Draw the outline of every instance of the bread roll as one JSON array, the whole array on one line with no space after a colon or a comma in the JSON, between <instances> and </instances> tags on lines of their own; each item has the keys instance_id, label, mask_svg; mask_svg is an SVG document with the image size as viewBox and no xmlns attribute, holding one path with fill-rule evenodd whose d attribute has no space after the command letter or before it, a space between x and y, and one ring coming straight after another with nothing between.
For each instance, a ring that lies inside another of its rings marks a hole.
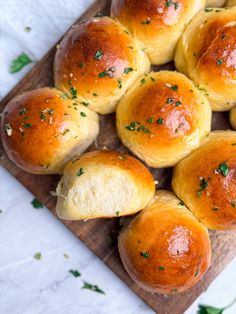
<instances>
[{"instance_id":1,"label":"bread roll","mask_svg":"<svg viewBox=\"0 0 236 314\"><path fill-rule=\"evenodd\" d=\"M206 142L189 156L181 161L174 170L174 174L172 184L173 189L177 196L181 199L197 218L209 228L222 230L236 228L236 150L236 131L216 131L211 133Z\"/></svg>"},{"instance_id":2,"label":"bread roll","mask_svg":"<svg viewBox=\"0 0 236 314\"><path fill-rule=\"evenodd\" d=\"M228 7L236 6L236 0L229 0L227 1L225 6Z\"/></svg>"},{"instance_id":3,"label":"bread roll","mask_svg":"<svg viewBox=\"0 0 236 314\"><path fill-rule=\"evenodd\" d=\"M184 28L196 13L205 7L205 0L181 0L177 1L153 0L113 0L111 8L111 16L118 19L122 24L126 26L131 33L138 39L145 44L146 50L151 60L152 64L160 65L168 62L173 59L174 50L178 40L182 33Z\"/></svg>"},{"instance_id":4,"label":"bread roll","mask_svg":"<svg viewBox=\"0 0 236 314\"><path fill-rule=\"evenodd\" d=\"M208 97L213 111L225 111L229 110L236 105L236 60L235 56L236 38L236 7L228 9L207 9L201 12L196 16L192 20L185 30L177 46L175 57L175 64L177 69L181 72L189 76Z\"/></svg>"},{"instance_id":5,"label":"bread roll","mask_svg":"<svg viewBox=\"0 0 236 314\"><path fill-rule=\"evenodd\" d=\"M188 78L179 73L171 71L161 71L144 76L137 80L133 87L121 101L118 106L117 111L117 124L118 134L124 145L128 147L131 151L150 166L156 168L173 166L192 151L198 147L205 136L210 132L211 118L211 111L210 106L207 100L199 91Z\"/></svg>"},{"instance_id":6,"label":"bread roll","mask_svg":"<svg viewBox=\"0 0 236 314\"><path fill-rule=\"evenodd\" d=\"M163 294L169 294L182 292L193 286L204 274L210 266L211 258L211 246L207 230L176 197L173 193L161 189L157 193L153 204L141 212L120 235L118 243L120 255L125 268L133 280L142 288L151 292L157 292Z\"/></svg>"},{"instance_id":7,"label":"bread roll","mask_svg":"<svg viewBox=\"0 0 236 314\"><path fill-rule=\"evenodd\" d=\"M4 110L1 123L2 143L9 158L19 167L29 172L37 174L48 174L61 173L66 163L76 155L81 154L93 142L97 135L99 130L99 122L97 114L74 100L66 99L65 95L55 89L49 88L40 88L17 96L8 103Z\"/></svg>"},{"instance_id":8,"label":"bread roll","mask_svg":"<svg viewBox=\"0 0 236 314\"><path fill-rule=\"evenodd\" d=\"M219 7L223 7L226 1L227 0L206 0L206 6L212 8Z\"/></svg>"},{"instance_id":9,"label":"bread roll","mask_svg":"<svg viewBox=\"0 0 236 314\"><path fill-rule=\"evenodd\" d=\"M59 46L55 57L54 70L55 85L59 89L73 97L77 97L78 101L85 103L93 110L104 115L115 111L117 103L138 76L150 71L150 62L141 45L129 33L121 24L108 17L96 18L74 25L70 31L65 36Z\"/></svg>"},{"instance_id":10,"label":"bread roll","mask_svg":"<svg viewBox=\"0 0 236 314\"><path fill-rule=\"evenodd\" d=\"M152 175L144 165L136 159L128 155L113 151L107 151L96 151L84 154L79 158L69 163L65 168L63 176L57 188L58 199L56 209L59 216L64 219L73 220L85 220L94 218L109 217L114 217L133 214L147 206L155 195L155 184Z\"/></svg>"}]
</instances>

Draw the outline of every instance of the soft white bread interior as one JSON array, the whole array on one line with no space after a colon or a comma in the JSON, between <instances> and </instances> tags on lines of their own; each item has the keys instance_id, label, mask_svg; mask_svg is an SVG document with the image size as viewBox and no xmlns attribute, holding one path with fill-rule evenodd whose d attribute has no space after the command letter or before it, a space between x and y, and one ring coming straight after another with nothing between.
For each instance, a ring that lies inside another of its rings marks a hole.
<instances>
[{"instance_id":1,"label":"soft white bread interior","mask_svg":"<svg viewBox=\"0 0 236 314\"><path fill-rule=\"evenodd\" d=\"M32 91L26 92L13 98L5 107L1 121L1 130L3 146L8 157L19 167L29 172L37 174L47 174L62 173L64 166L68 161L84 152L92 143L98 135L99 127L99 122L98 115L87 107L77 102L76 99L67 99L64 94L53 88L41 88Z\"/></svg>"},{"instance_id":2,"label":"soft white bread interior","mask_svg":"<svg viewBox=\"0 0 236 314\"><path fill-rule=\"evenodd\" d=\"M151 73L138 79L134 85L122 99L117 108L117 126L118 134L123 144L128 147L131 151L151 167L159 168L173 166L192 151L198 147L210 131L211 125L211 110L210 105L207 99L194 85L187 77L182 74L172 71L159 71L161 72Z\"/></svg>"},{"instance_id":3,"label":"soft white bread interior","mask_svg":"<svg viewBox=\"0 0 236 314\"><path fill-rule=\"evenodd\" d=\"M129 225L120 234L118 243L120 255L123 262L124 266L131 277L141 288L151 292L165 294L174 294L185 291L197 283L209 268L211 261L211 245L206 227L199 222L176 196L171 191L158 190L152 204L135 217Z\"/></svg>"},{"instance_id":4,"label":"soft white bread interior","mask_svg":"<svg viewBox=\"0 0 236 314\"><path fill-rule=\"evenodd\" d=\"M175 2L174 1L154 0L145 1L141 0L113 0L111 8L111 16L118 19L137 39L144 43L152 64L160 65L168 62L172 60L176 44L185 27L195 14L205 7L205 0L179 0Z\"/></svg>"},{"instance_id":5,"label":"soft white bread interior","mask_svg":"<svg viewBox=\"0 0 236 314\"><path fill-rule=\"evenodd\" d=\"M185 30L178 43L175 55L175 64L177 69L191 78L196 84L205 94L209 99L213 111L225 111L229 110L236 105L236 60L235 56L236 38L236 7L231 8L215 9L206 9L195 16Z\"/></svg>"},{"instance_id":6,"label":"soft white bread interior","mask_svg":"<svg viewBox=\"0 0 236 314\"><path fill-rule=\"evenodd\" d=\"M56 209L59 216L64 219L73 220L88 219L104 217L114 217L133 214L147 206L153 198L155 191L155 185L153 177L147 168L139 161L131 156L113 151L105 151L97 151L86 153L79 158L69 163L65 168L63 176L57 188L58 199Z\"/></svg>"},{"instance_id":7,"label":"soft white bread interior","mask_svg":"<svg viewBox=\"0 0 236 314\"><path fill-rule=\"evenodd\" d=\"M73 26L69 32L64 37L57 50L54 63L54 72L55 86L59 89L71 96L77 98L79 102L87 104L89 108L101 114L107 114L115 111L117 103L134 81L139 76L150 71L150 62L141 44L135 39L130 34L119 22L107 17L91 19Z\"/></svg>"}]
</instances>

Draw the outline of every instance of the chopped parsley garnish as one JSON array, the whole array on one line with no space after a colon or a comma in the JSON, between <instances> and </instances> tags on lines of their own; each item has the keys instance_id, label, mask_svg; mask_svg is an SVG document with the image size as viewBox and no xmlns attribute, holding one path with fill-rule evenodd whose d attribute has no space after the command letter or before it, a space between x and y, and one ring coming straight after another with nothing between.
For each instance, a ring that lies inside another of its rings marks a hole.
<instances>
[{"instance_id":1,"label":"chopped parsley garnish","mask_svg":"<svg viewBox=\"0 0 236 314\"><path fill-rule=\"evenodd\" d=\"M19 112L20 117L21 116L25 114L27 110L25 109L27 108L21 108Z\"/></svg>"},{"instance_id":2,"label":"chopped parsley garnish","mask_svg":"<svg viewBox=\"0 0 236 314\"><path fill-rule=\"evenodd\" d=\"M126 129L130 131L140 131L138 132L143 131L145 133L149 134L150 132L150 130L139 122L134 121L129 124L130 125L125 126Z\"/></svg>"},{"instance_id":3,"label":"chopped parsley garnish","mask_svg":"<svg viewBox=\"0 0 236 314\"><path fill-rule=\"evenodd\" d=\"M175 104L177 107L181 105L182 104L181 101L176 101Z\"/></svg>"},{"instance_id":4,"label":"chopped parsley garnish","mask_svg":"<svg viewBox=\"0 0 236 314\"><path fill-rule=\"evenodd\" d=\"M120 79L118 79L117 83L118 81L118 86L120 90L122 87L122 80Z\"/></svg>"},{"instance_id":5,"label":"chopped parsley garnish","mask_svg":"<svg viewBox=\"0 0 236 314\"><path fill-rule=\"evenodd\" d=\"M87 107L89 104L88 102L84 101L83 101L79 103Z\"/></svg>"},{"instance_id":6,"label":"chopped parsley garnish","mask_svg":"<svg viewBox=\"0 0 236 314\"><path fill-rule=\"evenodd\" d=\"M99 73L98 76L101 78L103 78L107 76L111 78L115 77L114 76L114 72L115 74L116 68L114 67L112 67L104 71Z\"/></svg>"},{"instance_id":7,"label":"chopped parsley garnish","mask_svg":"<svg viewBox=\"0 0 236 314\"><path fill-rule=\"evenodd\" d=\"M6 123L4 127L6 132L8 136L11 136L13 131L9 123L7 123L7 125Z\"/></svg>"},{"instance_id":8,"label":"chopped parsley garnish","mask_svg":"<svg viewBox=\"0 0 236 314\"><path fill-rule=\"evenodd\" d=\"M30 123L25 123L24 126L25 129L28 129L32 127L32 124Z\"/></svg>"},{"instance_id":9,"label":"chopped parsley garnish","mask_svg":"<svg viewBox=\"0 0 236 314\"><path fill-rule=\"evenodd\" d=\"M101 60L103 56L104 55L102 51L98 50L99 51L96 51L94 58L97 60Z\"/></svg>"},{"instance_id":10,"label":"chopped parsley garnish","mask_svg":"<svg viewBox=\"0 0 236 314\"><path fill-rule=\"evenodd\" d=\"M166 103L169 104L173 104L174 102L174 100L173 99L169 97L169 99L168 97Z\"/></svg>"},{"instance_id":11,"label":"chopped parsley garnish","mask_svg":"<svg viewBox=\"0 0 236 314\"><path fill-rule=\"evenodd\" d=\"M224 63L224 60L222 59L218 59L217 61L217 65L220 65Z\"/></svg>"},{"instance_id":12,"label":"chopped parsley garnish","mask_svg":"<svg viewBox=\"0 0 236 314\"><path fill-rule=\"evenodd\" d=\"M73 269L69 270L69 274L70 273L76 278L81 276L81 273L79 271L75 270L71 270Z\"/></svg>"},{"instance_id":13,"label":"chopped parsley garnish","mask_svg":"<svg viewBox=\"0 0 236 314\"><path fill-rule=\"evenodd\" d=\"M84 282L84 284L82 288L80 289L88 289L95 292L103 294L105 294L105 292L96 285L93 285L87 282Z\"/></svg>"},{"instance_id":14,"label":"chopped parsley garnish","mask_svg":"<svg viewBox=\"0 0 236 314\"><path fill-rule=\"evenodd\" d=\"M31 31L31 27L27 26L24 28L25 32L30 32Z\"/></svg>"},{"instance_id":15,"label":"chopped parsley garnish","mask_svg":"<svg viewBox=\"0 0 236 314\"><path fill-rule=\"evenodd\" d=\"M84 174L83 168L80 168L78 172L77 171L77 176L80 176Z\"/></svg>"},{"instance_id":16,"label":"chopped parsley garnish","mask_svg":"<svg viewBox=\"0 0 236 314\"><path fill-rule=\"evenodd\" d=\"M165 267L161 265L160 267L159 265L159 270L164 271L165 269Z\"/></svg>"},{"instance_id":17,"label":"chopped parsley garnish","mask_svg":"<svg viewBox=\"0 0 236 314\"><path fill-rule=\"evenodd\" d=\"M36 252L33 257L35 258L33 259L40 260L42 258L42 254L40 252Z\"/></svg>"},{"instance_id":18,"label":"chopped parsley garnish","mask_svg":"<svg viewBox=\"0 0 236 314\"><path fill-rule=\"evenodd\" d=\"M223 162L223 164L222 162L216 170L217 172L221 174L225 177L227 177L227 176L229 173L229 168L226 162Z\"/></svg>"},{"instance_id":19,"label":"chopped parsley garnish","mask_svg":"<svg viewBox=\"0 0 236 314\"><path fill-rule=\"evenodd\" d=\"M194 277L197 277L199 273L199 269L197 269L194 275Z\"/></svg>"},{"instance_id":20,"label":"chopped parsley garnish","mask_svg":"<svg viewBox=\"0 0 236 314\"><path fill-rule=\"evenodd\" d=\"M156 81L156 79L152 77L150 77L150 80L154 82Z\"/></svg>"},{"instance_id":21,"label":"chopped parsley garnish","mask_svg":"<svg viewBox=\"0 0 236 314\"><path fill-rule=\"evenodd\" d=\"M141 86L145 84L146 83L146 79L145 78L141 79L140 83L141 81Z\"/></svg>"},{"instance_id":22,"label":"chopped parsley garnish","mask_svg":"<svg viewBox=\"0 0 236 314\"><path fill-rule=\"evenodd\" d=\"M98 95L98 94L94 92L93 95L95 97L99 96Z\"/></svg>"},{"instance_id":23,"label":"chopped parsley garnish","mask_svg":"<svg viewBox=\"0 0 236 314\"><path fill-rule=\"evenodd\" d=\"M142 25L143 24L147 25L150 24L152 19L150 18L147 19L142 21Z\"/></svg>"},{"instance_id":24,"label":"chopped parsley garnish","mask_svg":"<svg viewBox=\"0 0 236 314\"><path fill-rule=\"evenodd\" d=\"M179 290L177 288L173 288L172 290L171 288L171 293L175 293Z\"/></svg>"},{"instance_id":25,"label":"chopped parsley garnish","mask_svg":"<svg viewBox=\"0 0 236 314\"><path fill-rule=\"evenodd\" d=\"M18 72L27 65L33 62L35 62L25 53L21 53L17 58L12 61L10 68L10 73L14 73Z\"/></svg>"},{"instance_id":26,"label":"chopped parsley garnish","mask_svg":"<svg viewBox=\"0 0 236 314\"><path fill-rule=\"evenodd\" d=\"M234 202L230 202L230 204L232 208L236 208L236 203Z\"/></svg>"},{"instance_id":27,"label":"chopped parsley garnish","mask_svg":"<svg viewBox=\"0 0 236 314\"><path fill-rule=\"evenodd\" d=\"M212 210L214 211L218 211L220 209L217 207L213 207Z\"/></svg>"},{"instance_id":28,"label":"chopped parsley garnish","mask_svg":"<svg viewBox=\"0 0 236 314\"><path fill-rule=\"evenodd\" d=\"M150 257L150 253L146 251L144 252L140 252L140 256L141 256L146 259L148 259Z\"/></svg>"},{"instance_id":29,"label":"chopped parsley garnish","mask_svg":"<svg viewBox=\"0 0 236 314\"><path fill-rule=\"evenodd\" d=\"M77 92L76 88L72 86L70 89L70 91L72 99L78 98L77 97Z\"/></svg>"},{"instance_id":30,"label":"chopped parsley garnish","mask_svg":"<svg viewBox=\"0 0 236 314\"><path fill-rule=\"evenodd\" d=\"M209 13L207 12L212 12L214 10L210 8L206 8L205 11L205 12Z\"/></svg>"},{"instance_id":31,"label":"chopped parsley garnish","mask_svg":"<svg viewBox=\"0 0 236 314\"><path fill-rule=\"evenodd\" d=\"M80 112L80 114L82 117L86 117L86 114L84 112Z\"/></svg>"},{"instance_id":32,"label":"chopped parsley garnish","mask_svg":"<svg viewBox=\"0 0 236 314\"><path fill-rule=\"evenodd\" d=\"M63 132L62 134L63 136L70 132L70 131L67 127Z\"/></svg>"},{"instance_id":33,"label":"chopped parsley garnish","mask_svg":"<svg viewBox=\"0 0 236 314\"><path fill-rule=\"evenodd\" d=\"M43 205L38 199L34 198L31 202L32 206L36 209L43 208Z\"/></svg>"},{"instance_id":34,"label":"chopped parsley garnish","mask_svg":"<svg viewBox=\"0 0 236 314\"><path fill-rule=\"evenodd\" d=\"M182 201L180 201L179 204L181 206L185 206L184 202Z\"/></svg>"},{"instance_id":35,"label":"chopped parsley garnish","mask_svg":"<svg viewBox=\"0 0 236 314\"><path fill-rule=\"evenodd\" d=\"M178 91L178 86L176 85L171 85L171 87L170 88L174 91Z\"/></svg>"},{"instance_id":36,"label":"chopped parsley garnish","mask_svg":"<svg viewBox=\"0 0 236 314\"><path fill-rule=\"evenodd\" d=\"M147 119L147 123L152 124L154 123L154 119L151 117Z\"/></svg>"},{"instance_id":37,"label":"chopped parsley garnish","mask_svg":"<svg viewBox=\"0 0 236 314\"><path fill-rule=\"evenodd\" d=\"M117 215L118 217L120 212L118 211L114 213L116 213L116 217Z\"/></svg>"},{"instance_id":38,"label":"chopped parsley garnish","mask_svg":"<svg viewBox=\"0 0 236 314\"><path fill-rule=\"evenodd\" d=\"M201 179L200 177L200 188L197 193L200 198L202 196L202 192L207 189L207 188L209 185L210 178L209 177L207 181L206 179L202 177Z\"/></svg>"},{"instance_id":39,"label":"chopped parsley garnish","mask_svg":"<svg viewBox=\"0 0 236 314\"><path fill-rule=\"evenodd\" d=\"M166 0L166 7L171 7L169 6L174 5L175 10L177 10L179 6L179 3L177 2L172 1L174 0Z\"/></svg>"},{"instance_id":40,"label":"chopped parsley garnish","mask_svg":"<svg viewBox=\"0 0 236 314\"><path fill-rule=\"evenodd\" d=\"M130 68L125 68L124 71L125 74L127 74L133 71L134 71L132 67L128 67Z\"/></svg>"},{"instance_id":41,"label":"chopped parsley garnish","mask_svg":"<svg viewBox=\"0 0 236 314\"><path fill-rule=\"evenodd\" d=\"M84 63L81 61L79 64L79 66L81 69L84 68Z\"/></svg>"},{"instance_id":42,"label":"chopped parsley garnish","mask_svg":"<svg viewBox=\"0 0 236 314\"><path fill-rule=\"evenodd\" d=\"M161 118L158 118L156 122L158 123L156 124L162 125L164 121L164 119L160 117Z\"/></svg>"},{"instance_id":43,"label":"chopped parsley garnish","mask_svg":"<svg viewBox=\"0 0 236 314\"><path fill-rule=\"evenodd\" d=\"M199 305L198 308L199 306L197 314L223 314L225 310L229 308L234 304L235 304L236 300L236 297L229 305L223 308L217 308L212 306L204 305Z\"/></svg>"}]
</instances>

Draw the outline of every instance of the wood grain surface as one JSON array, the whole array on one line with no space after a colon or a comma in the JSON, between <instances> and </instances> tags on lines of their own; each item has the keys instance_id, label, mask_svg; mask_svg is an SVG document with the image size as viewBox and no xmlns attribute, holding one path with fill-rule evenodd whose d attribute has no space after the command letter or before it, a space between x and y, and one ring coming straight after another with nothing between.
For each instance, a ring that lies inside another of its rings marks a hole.
<instances>
[{"instance_id":1,"label":"wood grain surface","mask_svg":"<svg viewBox=\"0 0 236 314\"><path fill-rule=\"evenodd\" d=\"M109 219L93 220L86 222L61 221L75 234L101 259L138 295L158 314L182 314L202 292L206 290L209 285L214 279L236 255L236 232L231 231L227 232L210 232L213 256L211 268L200 282L188 292L177 295L167 297L156 294L147 293L136 285L129 277L125 271L120 260L117 248L117 236L122 226L127 223L128 219L124 218L118 218L114 219ZM59 179L59 176L39 176L30 174L23 171L18 168L5 157L0 159L0 164L3 166L15 177L56 215L55 208L56 198L51 195L50 191L55 191L56 186ZM0 105L1 112L5 105L15 96L27 90L31 90L40 87L53 85L53 61L56 48L56 44L35 66L25 77L2 101ZM117 136L115 126L115 114L100 117L100 131L97 142L98 147L92 146L88 150L106 147L120 151L128 151L121 144ZM110 1L106 0L101 0L96 2L93 6L82 15L80 19L86 19L97 15L109 15ZM159 182L159 188L170 188L170 181L172 173L172 169L164 169L158 170L150 169L155 177ZM213 115L213 129L226 129L230 128L228 117L228 113L217 113ZM174 69L173 64L169 64L161 68L170 69Z\"/></svg>"}]
</instances>

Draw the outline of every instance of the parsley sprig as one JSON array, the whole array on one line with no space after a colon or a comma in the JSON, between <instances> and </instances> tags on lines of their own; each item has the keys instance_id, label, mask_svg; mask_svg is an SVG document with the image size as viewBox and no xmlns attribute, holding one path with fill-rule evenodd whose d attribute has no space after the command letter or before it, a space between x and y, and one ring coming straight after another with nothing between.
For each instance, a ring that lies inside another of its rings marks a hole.
<instances>
[{"instance_id":1,"label":"parsley sprig","mask_svg":"<svg viewBox=\"0 0 236 314\"><path fill-rule=\"evenodd\" d=\"M9 71L11 72L9 73L14 73L18 72L22 69L27 65L34 62L27 54L23 52L17 58L12 61Z\"/></svg>"}]
</instances>

